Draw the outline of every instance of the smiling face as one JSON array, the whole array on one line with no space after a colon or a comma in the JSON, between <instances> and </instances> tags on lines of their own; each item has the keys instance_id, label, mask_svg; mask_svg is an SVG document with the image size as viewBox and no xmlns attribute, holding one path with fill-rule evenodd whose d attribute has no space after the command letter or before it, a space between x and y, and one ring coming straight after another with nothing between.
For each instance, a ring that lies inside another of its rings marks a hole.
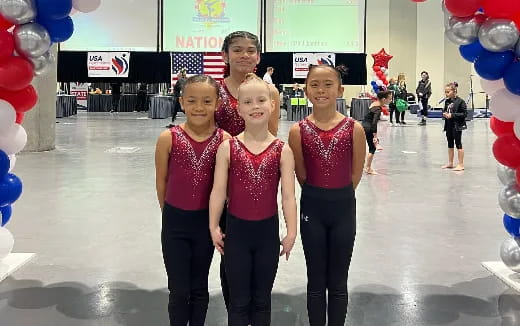
<instances>
[{"instance_id":1,"label":"smiling face","mask_svg":"<svg viewBox=\"0 0 520 326\"><path fill-rule=\"evenodd\" d=\"M340 84L337 72L333 70L333 68L322 67L318 66L311 69L307 77L305 92L308 98L312 103L315 109L331 107L336 107L336 98L341 97L343 93L343 88Z\"/></svg>"},{"instance_id":2,"label":"smiling face","mask_svg":"<svg viewBox=\"0 0 520 326\"><path fill-rule=\"evenodd\" d=\"M230 44L227 52L223 52L223 58L225 62L229 64L231 73L235 72L240 73L248 73L253 72L255 67L260 61L260 56L257 50L255 41L242 37L237 37L232 40Z\"/></svg>"},{"instance_id":3,"label":"smiling face","mask_svg":"<svg viewBox=\"0 0 520 326\"><path fill-rule=\"evenodd\" d=\"M214 120L214 114L218 105L219 101L217 93L218 90L212 85L206 82L197 82L195 83L187 84L184 89L180 101L182 107L185 112L187 118L187 122L195 126L201 126L206 125Z\"/></svg>"},{"instance_id":4,"label":"smiling face","mask_svg":"<svg viewBox=\"0 0 520 326\"><path fill-rule=\"evenodd\" d=\"M239 90L238 99L239 104L238 109L240 116L245 120L246 124L250 124L259 125L264 124L267 126L270 114L274 111L274 102L270 97L269 89L266 82L254 80L246 82L240 86Z\"/></svg>"}]
</instances>

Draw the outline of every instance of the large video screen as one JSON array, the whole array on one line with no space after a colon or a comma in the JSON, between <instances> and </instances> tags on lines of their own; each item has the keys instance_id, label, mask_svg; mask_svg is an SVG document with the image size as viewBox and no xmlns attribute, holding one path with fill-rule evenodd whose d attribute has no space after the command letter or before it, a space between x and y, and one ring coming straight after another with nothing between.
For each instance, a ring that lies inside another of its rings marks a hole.
<instances>
[{"instance_id":1,"label":"large video screen","mask_svg":"<svg viewBox=\"0 0 520 326\"><path fill-rule=\"evenodd\" d=\"M220 51L223 40L229 33L240 30L247 31L259 36L260 16L260 0L165 0L163 10L163 50L179 52L211 52Z\"/></svg>"},{"instance_id":2,"label":"large video screen","mask_svg":"<svg viewBox=\"0 0 520 326\"><path fill-rule=\"evenodd\" d=\"M365 0L266 0L266 52L331 52L354 53L364 53L365 4Z\"/></svg>"},{"instance_id":3,"label":"large video screen","mask_svg":"<svg viewBox=\"0 0 520 326\"><path fill-rule=\"evenodd\" d=\"M158 17L158 0L101 0L99 7L92 11L87 13L73 11L72 17L75 28L73 36L67 41L61 44L60 49L68 51L157 51Z\"/></svg>"}]
</instances>

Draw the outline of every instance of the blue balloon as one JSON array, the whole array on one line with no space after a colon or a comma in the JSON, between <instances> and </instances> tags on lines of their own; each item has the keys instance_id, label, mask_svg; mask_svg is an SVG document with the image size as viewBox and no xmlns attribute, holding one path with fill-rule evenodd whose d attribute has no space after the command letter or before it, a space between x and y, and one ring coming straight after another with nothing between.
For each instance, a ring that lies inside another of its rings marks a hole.
<instances>
[{"instance_id":1,"label":"blue balloon","mask_svg":"<svg viewBox=\"0 0 520 326\"><path fill-rule=\"evenodd\" d=\"M520 95L520 62L516 62L510 65L510 66L505 73L503 78L506 88L512 93L518 95Z\"/></svg>"},{"instance_id":2,"label":"blue balloon","mask_svg":"<svg viewBox=\"0 0 520 326\"><path fill-rule=\"evenodd\" d=\"M58 43L63 42L69 39L72 35L74 31L74 26L72 18L68 16L62 19L56 20L39 20L38 22L47 29L48 32L53 43Z\"/></svg>"},{"instance_id":3,"label":"blue balloon","mask_svg":"<svg viewBox=\"0 0 520 326\"><path fill-rule=\"evenodd\" d=\"M466 45L462 45L459 47L459 51L463 58L468 61L473 63L480 55L485 49L483 47L480 43L478 39L474 42Z\"/></svg>"},{"instance_id":4,"label":"blue balloon","mask_svg":"<svg viewBox=\"0 0 520 326\"><path fill-rule=\"evenodd\" d=\"M506 214L504 214L503 220L504 226L507 232L511 235L515 237L519 237L520 235L520 219L516 219Z\"/></svg>"},{"instance_id":5,"label":"blue balloon","mask_svg":"<svg viewBox=\"0 0 520 326\"><path fill-rule=\"evenodd\" d=\"M15 202L20 196L22 192L22 183L20 179L16 175L8 173L0 182L0 207L6 206L11 204Z\"/></svg>"},{"instance_id":6,"label":"blue balloon","mask_svg":"<svg viewBox=\"0 0 520 326\"><path fill-rule=\"evenodd\" d=\"M515 57L513 51L496 52L492 52L487 50L483 50L479 57L475 61L475 69L479 76L485 79L490 80L498 80L502 78L510 65L513 61Z\"/></svg>"},{"instance_id":7,"label":"blue balloon","mask_svg":"<svg viewBox=\"0 0 520 326\"><path fill-rule=\"evenodd\" d=\"M377 84L376 81L371 81L371 85L374 87L378 85Z\"/></svg>"},{"instance_id":8,"label":"blue balloon","mask_svg":"<svg viewBox=\"0 0 520 326\"><path fill-rule=\"evenodd\" d=\"M8 206L0 207L0 216L1 214L0 222L0 226L5 226L9 221L12 215L12 208L10 205L6 205Z\"/></svg>"},{"instance_id":9,"label":"blue balloon","mask_svg":"<svg viewBox=\"0 0 520 326\"><path fill-rule=\"evenodd\" d=\"M10 160L8 156L4 151L0 150L0 178L2 178L6 176L9 170L10 166Z\"/></svg>"},{"instance_id":10,"label":"blue balloon","mask_svg":"<svg viewBox=\"0 0 520 326\"><path fill-rule=\"evenodd\" d=\"M36 6L37 12L37 20L57 20L65 18L69 15L72 9L72 0L33 0Z\"/></svg>"}]
</instances>

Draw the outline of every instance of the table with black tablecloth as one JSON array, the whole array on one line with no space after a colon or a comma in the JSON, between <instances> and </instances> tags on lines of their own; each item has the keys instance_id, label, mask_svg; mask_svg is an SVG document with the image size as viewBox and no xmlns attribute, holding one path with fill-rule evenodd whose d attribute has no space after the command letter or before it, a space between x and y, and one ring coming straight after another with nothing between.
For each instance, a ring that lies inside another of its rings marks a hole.
<instances>
[{"instance_id":1,"label":"table with black tablecloth","mask_svg":"<svg viewBox=\"0 0 520 326\"><path fill-rule=\"evenodd\" d=\"M368 112L370 106L373 101L372 99L368 98L352 98L350 112L350 116L354 119L359 121L363 120L365 116Z\"/></svg>"},{"instance_id":2,"label":"table with black tablecloth","mask_svg":"<svg viewBox=\"0 0 520 326\"><path fill-rule=\"evenodd\" d=\"M106 94L88 94L88 112L109 112L112 108L112 95ZM138 98L138 94L122 94L120 99L118 112L132 112L137 109Z\"/></svg>"},{"instance_id":3,"label":"table with black tablecloth","mask_svg":"<svg viewBox=\"0 0 520 326\"><path fill-rule=\"evenodd\" d=\"M67 117L78 114L77 113L77 97L72 95L68 95L62 94L64 95L57 95L56 100L56 117L59 118Z\"/></svg>"},{"instance_id":4,"label":"table with black tablecloth","mask_svg":"<svg viewBox=\"0 0 520 326\"><path fill-rule=\"evenodd\" d=\"M173 96L154 95L149 98L149 110L148 117L152 119L162 119L170 117L172 112L175 101L175 97Z\"/></svg>"}]
</instances>

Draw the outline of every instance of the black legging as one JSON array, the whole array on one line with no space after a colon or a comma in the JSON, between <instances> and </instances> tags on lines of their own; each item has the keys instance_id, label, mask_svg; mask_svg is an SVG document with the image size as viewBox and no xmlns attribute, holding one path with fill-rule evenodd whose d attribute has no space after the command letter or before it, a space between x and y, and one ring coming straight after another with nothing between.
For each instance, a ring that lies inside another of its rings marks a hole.
<instances>
[{"instance_id":1,"label":"black legging","mask_svg":"<svg viewBox=\"0 0 520 326\"><path fill-rule=\"evenodd\" d=\"M269 326L271 319L271 293L278 267L280 247L278 216L259 221L249 221L228 215L227 220L227 229L224 252L225 258L225 266L230 293L230 304L228 314L228 326L246 326L250 324L256 326Z\"/></svg>"},{"instance_id":2,"label":"black legging","mask_svg":"<svg viewBox=\"0 0 520 326\"><path fill-rule=\"evenodd\" d=\"M462 131L458 131L456 130L452 127L446 129L446 135L448 144L448 148L452 149L456 146L457 149L462 149Z\"/></svg>"},{"instance_id":3,"label":"black legging","mask_svg":"<svg viewBox=\"0 0 520 326\"><path fill-rule=\"evenodd\" d=\"M119 111L119 107L121 95L119 94L112 94L112 111L118 112Z\"/></svg>"},{"instance_id":4,"label":"black legging","mask_svg":"<svg viewBox=\"0 0 520 326\"><path fill-rule=\"evenodd\" d=\"M308 282L307 287L307 306L310 326L325 326L327 311L328 311L328 326L343 326L346 318L348 300L347 281L356 232L356 206L355 195L352 185L339 189L324 189L304 184L302 188L301 205L301 235L306 262ZM327 308L326 292L328 289L328 309Z\"/></svg>"},{"instance_id":5,"label":"black legging","mask_svg":"<svg viewBox=\"0 0 520 326\"><path fill-rule=\"evenodd\" d=\"M375 154L377 147L376 149L376 144L374 143L374 139L373 132L371 131L365 130L365 132L367 144L369 148L369 153L374 154Z\"/></svg>"},{"instance_id":6,"label":"black legging","mask_svg":"<svg viewBox=\"0 0 520 326\"><path fill-rule=\"evenodd\" d=\"M147 111L147 106L146 108L147 100L147 93L145 92L139 92L137 98L137 111Z\"/></svg>"},{"instance_id":7,"label":"black legging","mask_svg":"<svg viewBox=\"0 0 520 326\"><path fill-rule=\"evenodd\" d=\"M169 299L169 304L168 308L171 326L197 326L204 326L209 301L208 286L208 276L214 249L209 232L209 210L195 211L187 211L176 208L165 203L163 210L162 229L161 237L164 261L168 277Z\"/></svg>"},{"instance_id":8,"label":"black legging","mask_svg":"<svg viewBox=\"0 0 520 326\"><path fill-rule=\"evenodd\" d=\"M421 104L422 104L422 108L421 113L423 117L423 119L427 118L428 114L428 98L424 96L420 98Z\"/></svg>"},{"instance_id":9,"label":"black legging","mask_svg":"<svg viewBox=\"0 0 520 326\"><path fill-rule=\"evenodd\" d=\"M398 111L395 103L391 103L389 104L390 118L390 122L393 123L393 116L395 112L395 117L396 123L399 123L399 111Z\"/></svg>"}]
</instances>

